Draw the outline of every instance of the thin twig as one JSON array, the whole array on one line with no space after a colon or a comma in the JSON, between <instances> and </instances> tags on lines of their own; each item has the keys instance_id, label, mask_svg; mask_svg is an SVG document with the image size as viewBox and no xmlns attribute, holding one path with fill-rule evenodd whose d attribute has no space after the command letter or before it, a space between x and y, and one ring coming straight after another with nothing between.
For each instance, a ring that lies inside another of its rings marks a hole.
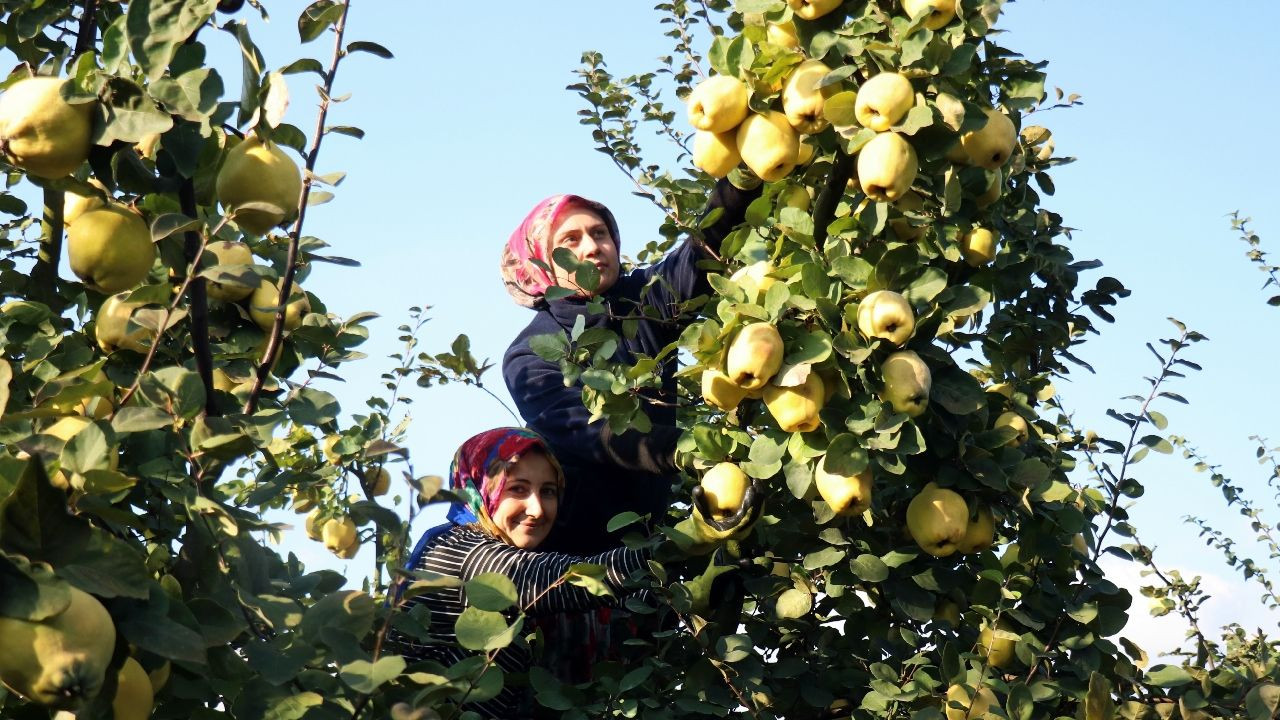
<instances>
[{"instance_id":1,"label":"thin twig","mask_svg":"<svg viewBox=\"0 0 1280 720\"><path fill-rule=\"evenodd\" d=\"M306 157L303 188L299 200L298 215L290 232L285 273L279 284L275 317L260 364L257 368L253 386L243 406L242 412L247 415L254 412L263 388L282 346L286 311L293 287L298 262L299 244L313 181L313 176L325 131L328 112L337 71L341 60L346 54L342 46L346 21L350 8L351 0L344 0L341 13L334 25L334 43L331 63L325 74L312 144Z\"/></svg>"}]
</instances>

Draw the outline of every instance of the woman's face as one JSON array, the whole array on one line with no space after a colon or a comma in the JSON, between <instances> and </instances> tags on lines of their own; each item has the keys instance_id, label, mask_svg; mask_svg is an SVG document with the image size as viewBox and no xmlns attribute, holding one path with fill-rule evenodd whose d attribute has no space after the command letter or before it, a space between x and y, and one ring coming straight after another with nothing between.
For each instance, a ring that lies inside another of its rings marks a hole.
<instances>
[{"instance_id":1,"label":"woman's face","mask_svg":"<svg viewBox=\"0 0 1280 720\"><path fill-rule=\"evenodd\" d=\"M525 549L534 549L544 540L549 532L557 514L559 497L556 472L547 457L541 453L528 453L507 467L506 483L492 517L493 523L507 535L513 545Z\"/></svg>"},{"instance_id":2,"label":"woman's face","mask_svg":"<svg viewBox=\"0 0 1280 720\"><path fill-rule=\"evenodd\" d=\"M558 286L574 290L585 296L591 296L604 293L614 285L618 278L620 270L619 256L616 241L611 235L608 226L598 214L583 208L571 207L562 214L552 232L551 248L553 255L550 264L555 272L555 281ZM595 264L600 276L598 285L592 292L578 286L573 275L554 263L554 250L562 247L570 250L578 262Z\"/></svg>"}]
</instances>

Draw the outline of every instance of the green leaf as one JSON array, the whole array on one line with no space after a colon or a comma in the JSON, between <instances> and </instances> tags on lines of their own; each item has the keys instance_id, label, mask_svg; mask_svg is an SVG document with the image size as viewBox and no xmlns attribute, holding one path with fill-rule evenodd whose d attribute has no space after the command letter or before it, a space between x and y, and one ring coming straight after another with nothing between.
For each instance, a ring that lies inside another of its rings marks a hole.
<instances>
[{"instance_id":1,"label":"green leaf","mask_svg":"<svg viewBox=\"0 0 1280 720\"><path fill-rule=\"evenodd\" d=\"M203 221L190 218L178 213L166 213L160 215L152 222L151 229L152 242L157 242L177 233L198 229L203 225Z\"/></svg>"},{"instance_id":2,"label":"green leaf","mask_svg":"<svg viewBox=\"0 0 1280 720\"><path fill-rule=\"evenodd\" d=\"M517 590L513 582L505 574L494 572L489 572L478 575L466 583L466 596L468 604L481 610L500 612L516 604L518 600Z\"/></svg>"},{"instance_id":3,"label":"green leaf","mask_svg":"<svg viewBox=\"0 0 1280 720\"><path fill-rule=\"evenodd\" d=\"M158 80L164 73L178 48L213 15L217 0L132 0L128 5L125 28L131 51L150 81Z\"/></svg>"},{"instance_id":4,"label":"green leaf","mask_svg":"<svg viewBox=\"0 0 1280 720\"><path fill-rule=\"evenodd\" d=\"M827 359L832 354L832 339L826 332L818 330L806 332L787 338L786 347L787 353L783 363L790 365L796 365L808 363L813 364L819 363Z\"/></svg>"},{"instance_id":5,"label":"green leaf","mask_svg":"<svg viewBox=\"0 0 1280 720\"><path fill-rule=\"evenodd\" d=\"M48 566L33 565L20 556L9 557L0 552L0 586L5 589L0 595L0 616L35 621L39 621L58 615L67 608L71 600L70 586L64 581L56 577Z\"/></svg>"},{"instance_id":6,"label":"green leaf","mask_svg":"<svg viewBox=\"0 0 1280 720\"><path fill-rule=\"evenodd\" d=\"M576 563L569 566L564 576L569 584L583 588L593 595L600 597L609 597L614 594L605 580L607 573L603 565L588 563Z\"/></svg>"},{"instance_id":7,"label":"green leaf","mask_svg":"<svg viewBox=\"0 0 1280 720\"><path fill-rule=\"evenodd\" d=\"M1245 704L1250 720L1270 720L1274 717L1280 704L1280 686L1272 683L1262 683L1252 688L1245 698Z\"/></svg>"},{"instance_id":8,"label":"green leaf","mask_svg":"<svg viewBox=\"0 0 1280 720\"><path fill-rule=\"evenodd\" d=\"M509 627L503 615L496 612L481 610L474 607L466 607L455 622L455 631L459 644L466 649L476 651L489 651L503 648L511 643L523 621L519 620Z\"/></svg>"},{"instance_id":9,"label":"green leaf","mask_svg":"<svg viewBox=\"0 0 1280 720\"><path fill-rule=\"evenodd\" d=\"M977 412L986 407L986 394L978 380L968 373L953 366L948 365L935 370L932 375L931 401L936 402L950 412L957 415L965 415Z\"/></svg>"},{"instance_id":10,"label":"green leaf","mask_svg":"<svg viewBox=\"0 0 1280 720\"><path fill-rule=\"evenodd\" d=\"M649 678L652 675L654 667L646 665L629 672L625 675L619 683L619 692L628 692L642 686Z\"/></svg>"},{"instance_id":11,"label":"green leaf","mask_svg":"<svg viewBox=\"0 0 1280 720\"><path fill-rule=\"evenodd\" d=\"M1156 686L1169 688L1181 686L1193 682L1194 678L1183 668L1176 666L1161 664L1152 667L1147 676L1148 681Z\"/></svg>"},{"instance_id":12,"label":"green leaf","mask_svg":"<svg viewBox=\"0 0 1280 720\"><path fill-rule=\"evenodd\" d=\"M1115 704L1111 697L1111 682L1103 675L1096 671L1090 674L1088 691L1085 700L1085 707L1084 720L1112 720L1115 709Z\"/></svg>"},{"instance_id":13,"label":"green leaf","mask_svg":"<svg viewBox=\"0 0 1280 720\"><path fill-rule=\"evenodd\" d=\"M750 658L753 654L753 644L749 636L742 634L721 637L716 644L716 652L725 662L734 663Z\"/></svg>"},{"instance_id":14,"label":"green leaf","mask_svg":"<svg viewBox=\"0 0 1280 720\"><path fill-rule=\"evenodd\" d=\"M857 290L865 289L874 272L874 267L866 260L860 257L852 256L843 256L835 259L832 263L832 273L838 277L852 289Z\"/></svg>"},{"instance_id":15,"label":"green leaf","mask_svg":"<svg viewBox=\"0 0 1280 720\"><path fill-rule=\"evenodd\" d=\"M348 54L359 52L364 52L369 53L384 59L391 59L394 57L390 50L377 43L368 41L355 41L348 44L346 50Z\"/></svg>"},{"instance_id":16,"label":"green leaf","mask_svg":"<svg viewBox=\"0 0 1280 720\"><path fill-rule=\"evenodd\" d=\"M286 407L289 416L296 424L317 426L332 422L336 419L340 409L339 403L335 396L330 393L312 388L303 388Z\"/></svg>"},{"instance_id":17,"label":"green leaf","mask_svg":"<svg viewBox=\"0 0 1280 720\"><path fill-rule=\"evenodd\" d=\"M106 435L96 422L90 422L67 441L61 454L61 466L67 471L81 473L91 470L108 468L113 450Z\"/></svg>"},{"instance_id":18,"label":"green leaf","mask_svg":"<svg viewBox=\"0 0 1280 720\"><path fill-rule=\"evenodd\" d=\"M155 105L154 101L141 87L130 81L122 78L113 78L107 84L108 92L103 107L106 112L106 120L96 124L93 139L96 145L109 145L114 142L136 143L148 135L163 133L171 129L174 123L173 118Z\"/></svg>"},{"instance_id":19,"label":"green leaf","mask_svg":"<svg viewBox=\"0 0 1280 720\"><path fill-rule=\"evenodd\" d=\"M186 72L177 78L163 77L151 84L149 91L152 96L164 105L168 111L193 122L201 122L215 111L224 91L223 82L215 69L200 68Z\"/></svg>"},{"instance_id":20,"label":"green leaf","mask_svg":"<svg viewBox=\"0 0 1280 720\"><path fill-rule=\"evenodd\" d=\"M635 512L627 511L616 515L609 520L606 527L607 531L611 533L629 525L642 521L643 517Z\"/></svg>"},{"instance_id":21,"label":"green leaf","mask_svg":"<svg viewBox=\"0 0 1280 720\"><path fill-rule=\"evenodd\" d=\"M803 567L807 570L814 570L833 565L843 560L846 556L846 551L836 548L829 547L807 555L803 558Z\"/></svg>"},{"instance_id":22,"label":"green leaf","mask_svg":"<svg viewBox=\"0 0 1280 720\"><path fill-rule=\"evenodd\" d=\"M337 3L332 0L318 0L303 11L298 18L298 29L301 42L306 43L316 39L322 34L343 15L345 6Z\"/></svg>"},{"instance_id":23,"label":"green leaf","mask_svg":"<svg viewBox=\"0 0 1280 720\"><path fill-rule=\"evenodd\" d=\"M863 472L869 466L869 455L856 436L849 433L842 433L831 440L823 463L827 471L834 474L850 477Z\"/></svg>"},{"instance_id":24,"label":"green leaf","mask_svg":"<svg viewBox=\"0 0 1280 720\"><path fill-rule=\"evenodd\" d=\"M850 562L850 568L855 575L864 581L870 583L884 582L889 576L889 567L878 557L868 554L862 554Z\"/></svg>"},{"instance_id":25,"label":"green leaf","mask_svg":"<svg viewBox=\"0 0 1280 720\"><path fill-rule=\"evenodd\" d=\"M356 660L341 667L339 675L343 682L357 692L365 694L371 694L384 684L398 677L405 670L406 662L403 657L396 655L382 657L374 663L364 660Z\"/></svg>"}]
</instances>

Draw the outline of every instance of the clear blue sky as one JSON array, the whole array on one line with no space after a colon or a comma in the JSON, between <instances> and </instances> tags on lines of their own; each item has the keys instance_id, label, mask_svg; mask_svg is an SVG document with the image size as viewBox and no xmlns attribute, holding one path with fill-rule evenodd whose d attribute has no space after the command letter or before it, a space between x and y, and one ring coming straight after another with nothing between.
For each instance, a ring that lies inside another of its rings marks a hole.
<instances>
[{"instance_id":1,"label":"clear blue sky","mask_svg":"<svg viewBox=\"0 0 1280 720\"><path fill-rule=\"evenodd\" d=\"M1266 1L1229 4L1023 0L1006 7L1004 44L1034 60L1047 59L1050 85L1083 96L1084 106L1037 117L1056 134L1057 152L1080 160L1053 173L1058 193L1044 203L1077 229L1071 246L1077 258L1099 258L1134 294L1116 310L1118 321L1079 353L1099 371L1059 387L1082 425L1119 438L1122 428L1103 414L1125 395L1147 391L1142 379L1156 368L1143 344L1174 332L1165 317L1173 315L1212 338L1187 355L1206 369L1174 386L1192 405L1165 405L1171 432L1188 437L1267 506L1266 472L1254 463L1250 434L1271 435L1280 444L1280 424L1270 405L1280 389L1274 366L1280 310L1266 307L1261 274L1247 262L1225 215L1236 209L1250 215L1267 248L1280 252L1274 76L1280 53L1271 34L1280 21L1280 7ZM500 246L531 205L545 195L572 191L607 203L619 217L624 253L655 236L660 215L593 146L587 129L577 123L578 97L565 89L584 49L600 50L617 76L655 69L655 58L671 50L649 2L439 3L355 0L347 38L380 41L397 55L391 62L355 55L340 71L337 94L352 93L350 101L335 107L330 123L360 125L369 135L361 142L334 135L327 143L318 172L347 171L334 203L312 209L306 231L333 244L333 253L361 260L361 269L319 266L308 284L338 314L378 311L367 361L347 368L347 386L335 388L348 412L359 412L374 392L409 305L432 306L421 349L441 352L459 332L470 335L475 355L499 363L505 347L530 316L508 300L495 270ZM1180 518L1185 512L1210 513L1238 540L1252 535L1187 463L1152 457L1135 468L1148 493L1134 510L1137 524L1163 563L1234 580ZM511 420L499 405L472 388L417 390L411 448L419 473L444 473L458 443L473 433ZM306 2L272 2L272 25L251 24L272 68L300 57L293 20ZM314 121L313 76L293 76L290 120L309 131ZM1217 604L1213 621L1255 621L1256 592L1250 586ZM325 37L301 49L327 63L329 39ZM671 153L660 138L641 135L645 147ZM221 63L228 85L238 82L238 65ZM505 397L496 366L489 384Z\"/></svg>"}]
</instances>

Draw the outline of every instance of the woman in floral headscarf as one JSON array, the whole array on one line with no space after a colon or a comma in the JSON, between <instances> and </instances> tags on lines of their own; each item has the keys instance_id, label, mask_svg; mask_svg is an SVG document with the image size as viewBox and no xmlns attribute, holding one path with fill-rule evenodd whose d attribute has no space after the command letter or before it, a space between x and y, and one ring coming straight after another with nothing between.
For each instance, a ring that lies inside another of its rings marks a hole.
<instances>
[{"instance_id":1,"label":"woman in floral headscarf","mask_svg":"<svg viewBox=\"0 0 1280 720\"><path fill-rule=\"evenodd\" d=\"M559 465L538 434L523 428L500 428L481 433L464 442L456 454L450 472L450 490L461 500L450 507L447 522L426 532L413 552L408 568L458 578L461 586L414 597L400 608L407 613L418 603L430 610L429 638L412 639L399 630L390 636L398 651L412 661L436 661L446 668L470 656L457 642L454 624L467 606L465 583L483 573L503 573L515 584L518 605L537 628L548 630L552 638L544 642L542 664L566 679L588 673L593 663L616 649L608 617L584 625L577 611L608 609L639 588L627 586L626 579L648 568L648 552L622 547L588 557L548 552L535 552L547 535L565 492L565 480ZM673 529L675 552L703 553L732 534L744 532L760 513L759 487L750 487L738 514L718 520L703 516L706 500L695 489L691 521ZM597 596L580 587L558 582L572 564L587 563L601 566L612 596ZM467 707L494 719L521 717L522 694L508 683L496 698ZM533 659L527 646L519 639L496 654L495 663L506 673L526 674Z\"/></svg>"},{"instance_id":2,"label":"woman in floral headscarf","mask_svg":"<svg viewBox=\"0 0 1280 720\"><path fill-rule=\"evenodd\" d=\"M605 419L594 420L583 402L581 381L567 383L558 363L541 357L531 348L531 337L552 333L570 333L575 327L612 329L619 339L613 361L633 366L638 355L656 357L677 338L692 316L686 302L710 292L704 261L711 266L723 240L743 221L747 206L760 192L740 190L722 179L711 195L708 211L720 210L719 218L654 265L623 274L619 257L619 230L613 215L604 205L575 195L555 195L537 204L511 236L503 251L501 270L508 291L520 305L533 309L536 315L505 352L503 378L526 424L543 436L574 484L574 494L560 509L559 520L545 548L573 552L596 552L617 543L618 538L606 530L611 517L627 511L660 519L667 509L676 469L676 353L669 353L661 363L662 387L642 394L654 403L644 407L653 427L614 434ZM554 260L568 250L578 270L566 273Z\"/></svg>"},{"instance_id":3,"label":"woman in floral headscarf","mask_svg":"<svg viewBox=\"0 0 1280 720\"><path fill-rule=\"evenodd\" d=\"M562 471L540 436L524 428L498 428L477 435L464 442L456 454L450 472L450 490L464 501L452 505L447 522L426 532L414 551L410 568L458 578L464 583L483 573L497 572L506 575L516 586L519 606L531 617L616 605L619 598L636 591L623 585L627 577L647 566L643 551L621 548L589 557L531 551L540 546L555 519L565 487ZM403 606L406 612L419 603L430 609L429 643L419 643L397 632L392 639L410 660L433 660L448 668L470 654L458 645L453 627L467 604L465 586L414 597ZM556 583L573 563L599 564L607 570L604 579L615 596L596 596L577 586ZM487 717L518 718L522 694L508 685L496 698L469 706ZM529 649L516 642L499 652L495 661L504 673L526 673L531 661ZM579 638L580 653L589 655L597 638Z\"/></svg>"}]
</instances>

